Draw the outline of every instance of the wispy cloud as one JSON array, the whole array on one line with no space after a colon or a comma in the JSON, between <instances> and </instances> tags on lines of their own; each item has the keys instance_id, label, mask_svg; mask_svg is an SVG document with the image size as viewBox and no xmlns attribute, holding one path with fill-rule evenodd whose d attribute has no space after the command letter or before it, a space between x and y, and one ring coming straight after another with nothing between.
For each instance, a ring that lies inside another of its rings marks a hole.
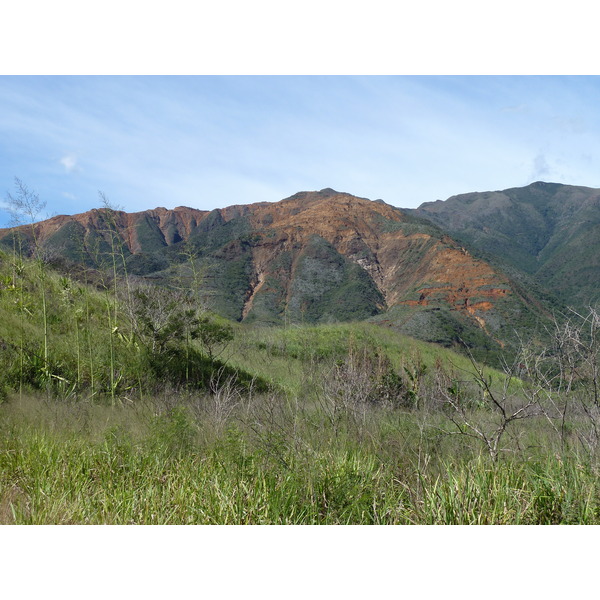
<instances>
[{"instance_id":1,"label":"wispy cloud","mask_svg":"<svg viewBox=\"0 0 600 600\"><path fill-rule=\"evenodd\" d=\"M571 134L581 134L586 132L588 128L584 120L579 117L554 117L553 122L554 126L561 132Z\"/></svg>"},{"instance_id":2,"label":"wispy cloud","mask_svg":"<svg viewBox=\"0 0 600 600\"><path fill-rule=\"evenodd\" d=\"M37 189L52 210L78 213L98 205L98 189L127 210L184 205L205 209L264 200L274 201L299 191L331 187L406 207L468 191L509 188L527 180L569 175L565 182L600 188L600 117L593 99L600 93L600 78L578 78L395 77L0 77L0 196L11 187L15 175Z\"/></svg>"},{"instance_id":3,"label":"wispy cloud","mask_svg":"<svg viewBox=\"0 0 600 600\"><path fill-rule=\"evenodd\" d=\"M501 108L501 112L508 113L521 113L525 112L529 109L528 108L526 104L519 104L517 105L505 106Z\"/></svg>"},{"instance_id":4,"label":"wispy cloud","mask_svg":"<svg viewBox=\"0 0 600 600\"><path fill-rule=\"evenodd\" d=\"M77 158L72 154L67 154L61 158L59 162L65 169L65 173L72 173L75 171L81 170L80 169L77 163Z\"/></svg>"}]
</instances>

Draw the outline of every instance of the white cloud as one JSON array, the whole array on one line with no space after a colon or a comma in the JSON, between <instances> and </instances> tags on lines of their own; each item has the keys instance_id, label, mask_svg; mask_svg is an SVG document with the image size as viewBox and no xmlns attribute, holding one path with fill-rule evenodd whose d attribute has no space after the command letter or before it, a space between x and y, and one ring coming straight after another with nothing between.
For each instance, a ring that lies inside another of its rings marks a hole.
<instances>
[{"instance_id":1,"label":"white cloud","mask_svg":"<svg viewBox=\"0 0 600 600\"><path fill-rule=\"evenodd\" d=\"M62 196L67 199L72 200L77 200L77 198L74 194L66 192L63 192Z\"/></svg>"},{"instance_id":2,"label":"white cloud","mask_svg":"<svg viewBox=\"0 0 600 600\"><path fill-rule=\"evenodd\" d=\"M77 159L73 154L68 154L61 158L60 162L65 168L65 173L71 173L79 169L77 163Z\"/></svg>"}]
</instances>

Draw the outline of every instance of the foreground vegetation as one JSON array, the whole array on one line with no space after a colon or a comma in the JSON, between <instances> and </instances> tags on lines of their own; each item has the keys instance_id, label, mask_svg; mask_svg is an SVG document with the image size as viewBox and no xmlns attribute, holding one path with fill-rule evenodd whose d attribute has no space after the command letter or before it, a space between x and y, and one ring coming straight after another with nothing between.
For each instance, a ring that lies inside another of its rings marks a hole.
<instances>
[{"instance_id":1,"label":"foreground vegetation","mask_svg":"<svg viewBox=\"0 0 600 600\"><path fill-rule=\"evenodd\" d=\"M224 417L214 399L208 396L170 405L171 399L157 399L143 406L103 407L86 403L58 403L26 398L3 404L0 445L0 519L1 523L38 524L56 523L159 524L509 524L600 523L600 488L597 463L577 451L561 452L541 420L521 431L521 450L495 461L461 438L442 435L433 419L419 412L373 411L360 426L345 417L334 428L322 412L260 396L244 402Z\"/></svg>"},{"instance_id":2,"label":"foreground vegetation","mask_svg":"<svg viewBox=\"0 0 600 600\"><path fill-rule=\"evenodd\" d=\"M40 251L25 259L15 238L13 252L0 253L0 523L126 523L469 524L600 523L600 315L596 309L565 316L548 335L550 342L544 349L524 342L517 356L504 362L501 371L482 366L469 356L421 343L374 324L360 323L295 327L261 328L229 323L201 307L197 293L199 282L193 259L178 287L162 289L129 275L116 242L98 253L98 268L84 267L73 277L56 271Z\"/></svg>"},{"instance_id":3,"label":"foreground vegetation","mask_svg":"<svg viewBox=\"0 0 600 600\"><path fill-rule=\"evenodd\" d=\"M233 371L216 370L206 390L183 385L139 398L83 396L10 392L0 406L0 522L30 524L57 523L172 524L600 524L600 465L598 451L597 361L585 364L581 337L575 346L562 336L562 362L553 358L543 369L543 356L523 354L517 368L527 376L520 379L508 370L503 374L445 356L447 363L416 351L402 351L402 340L373 346L377 331L346 325L340 327L254 331L234 353L254 343L254 361L261 350L274 358L282 354L296 357L287 386L271 386L270 391L239 384Z\"/></svg>"}]
</instances>

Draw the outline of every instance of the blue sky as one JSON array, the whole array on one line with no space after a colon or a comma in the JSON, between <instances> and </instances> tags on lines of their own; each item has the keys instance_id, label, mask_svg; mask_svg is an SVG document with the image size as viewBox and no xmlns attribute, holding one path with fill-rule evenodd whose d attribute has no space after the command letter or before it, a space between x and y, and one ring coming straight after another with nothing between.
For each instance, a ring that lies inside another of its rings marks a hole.
<instances>
[{"instance_id":1,"label":"blue sky","mask_svg":"<svg viewBox=\"0 0 600 600\"><path fill-rule=\"evenodd\" d=\"M127 211L184 205L204 209L262 201L276 201L302 190L332 188L407 208L463 192L503 189L541 180L600 188L600 77L564 76L142 76L0 76L0 226L6 226L9 216L4 209L7 192L14 192L14 177L21 179L47 203L47 215L79 213L100 205L98 191Z\"/></svg>"}]
</instances>

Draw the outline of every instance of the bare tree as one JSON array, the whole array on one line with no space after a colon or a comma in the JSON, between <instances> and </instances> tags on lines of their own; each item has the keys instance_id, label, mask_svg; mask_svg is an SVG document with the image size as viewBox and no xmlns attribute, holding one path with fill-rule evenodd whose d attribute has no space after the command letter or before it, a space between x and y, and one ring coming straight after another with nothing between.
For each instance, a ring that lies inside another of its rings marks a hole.
<instances>
[{"instance_id":1,"label":"bare tree","mask_svg":"<svg viewBox=\"0 0 600 600\"><path fill-rule=\"evenodd\" d=\"M545 395L544 412L549 420L555 422L560 421L559 429L564 446L567 419L571 417L577 437L581 443L590 453L594 453L600 445L600 314L597 308L589 306L585 313L572 309L561 321L555 320L552 349L542 360L538 360L529 371L531 378L544 388Z\"/></svg>"},{"instance_id":2,"label":"bare tree","mask_svg":"<svg viewBox=\"0 0 600 600\"><path fill-rule=\"evenodd\" d=\"M519 364L516 360L512 365L505 364L503 379L497 385L493 385L492 376L486 373L483 367L476 362L469 352L471 370L458 369L468 374L468 381L471 385L469 390L466 383L462 383L456 378L451 377L440 367L436 374L438 393L446 410L445 413L453 428L441 430L448 435L461 435L475 439L482 443L493 461L497 461L502 448L501 442L513 422L534 416L537 412L537 403L535 399L523 396L515 376Z\"/></svg>"},{"instance_id":3,"label":"bare tree","mask_svg":"<svg viewBox=\"0 0 600 600\"><path fill-rule=\"evenodd\" d=\"M12 225L16 227L27 225L30 229L33 256L37 256L39 252L39 248L35 225L46 205L46 202L41 201L37 193L29 189L19 178L15 177L15 194L7 193L7 200L9 207L9 211L12 217Z\"/></svg>"}]
</instances>

